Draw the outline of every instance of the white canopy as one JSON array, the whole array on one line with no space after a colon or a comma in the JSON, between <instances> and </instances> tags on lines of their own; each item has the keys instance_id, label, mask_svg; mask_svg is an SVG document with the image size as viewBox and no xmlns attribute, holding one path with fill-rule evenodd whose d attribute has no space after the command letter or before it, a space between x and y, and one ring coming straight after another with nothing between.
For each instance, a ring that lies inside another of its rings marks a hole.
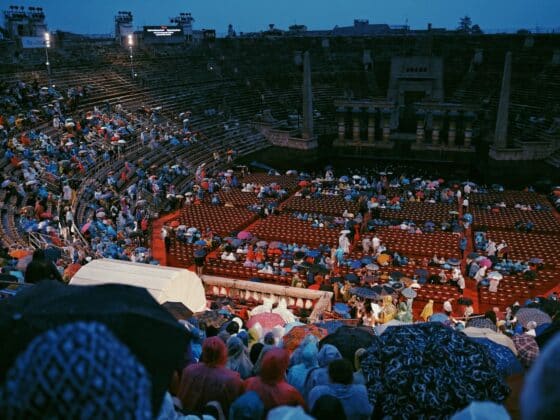
<instances>
[{"instance_id":1,"label":"white canopy","mask_svg":"<svg viewBox=\"0 0 560 420\"><path fill-rule=\"evenodd\" d=\"M168 302L181 302L194 313L206 310L206 300L204 288L201 280L194 272L184 269L137 263L108 259L99 259L92 261L81 268L69 282L73 285L97 285L111 283L130 285L145 288L161 304Z\"/></svg>"}]
</instances>

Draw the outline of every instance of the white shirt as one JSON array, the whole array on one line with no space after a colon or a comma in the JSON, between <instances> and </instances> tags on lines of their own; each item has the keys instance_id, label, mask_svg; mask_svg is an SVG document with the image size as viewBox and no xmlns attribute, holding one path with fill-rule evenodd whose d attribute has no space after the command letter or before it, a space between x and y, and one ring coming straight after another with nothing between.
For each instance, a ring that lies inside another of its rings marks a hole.
<instances>
[{"instance_id":1,"label":"white shirt","mask_svg":"<svg viewBox=\"0 0 560 420\"><path fill-rule=\"evenodd\" d=\"M452 311L452 305L450 301L448 300L444 302L443 307L443 311L451 313Z\"/></svg>"}]
</instances>

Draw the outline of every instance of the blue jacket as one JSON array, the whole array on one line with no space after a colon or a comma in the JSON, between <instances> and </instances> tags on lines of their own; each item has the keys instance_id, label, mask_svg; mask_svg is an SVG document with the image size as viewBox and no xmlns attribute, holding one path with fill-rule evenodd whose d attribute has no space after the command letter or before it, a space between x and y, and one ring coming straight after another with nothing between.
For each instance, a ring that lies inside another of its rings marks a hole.
<instances>
[{"instance_id":1,"label":"blue jacket","mask_svg":"<svg viewBox=\"0 0 560 420\"><path fill-rule=\"evenodd\" d=\"M370 418L373 408L368 399L366 387L363 385L346 385L338 383L331 383L326 385L320 385L313 388L310 393L308 399L308 405L312 410L316 401L323 395L330 395L339 399L343 407L348 420L366 420Z\"/></svg>"}]
</instances>

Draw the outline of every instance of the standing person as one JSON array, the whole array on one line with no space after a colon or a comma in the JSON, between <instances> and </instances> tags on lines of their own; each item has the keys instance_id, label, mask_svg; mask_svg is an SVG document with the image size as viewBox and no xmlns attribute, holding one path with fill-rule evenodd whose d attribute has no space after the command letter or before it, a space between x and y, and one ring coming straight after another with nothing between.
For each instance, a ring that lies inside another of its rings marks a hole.
<instances>
[{"instance_id":1,"label":"standing person","mask_svg":"<svg viewBox=\"0 0 560 420\"><path fill-rule=\"evenodd\" d=\"M371 239L367 236L363 236L365 237L362 240L362 246L363 252L365 255L369 255L371 247L372 247L372 243Z\"/></svg>"},{"instance_id":2,"label":"standing person","mask_svg":"<svg viewBox=\"0 0 560 420\"><path fill-rule=\"evenodd\" d=\"M457 280L457 285L459 293L462 295L466 286L464 275L460 274Z\"/></svg>"},{"instance_id":3,"label":"standing person","mask_svg":"<svg viewBox=\"0 0 560 420\"><path fill-rule=\"evenodd\" d=\"M161 231L161 238L162 238L164 242L165 248L166 253L169 253L170 249L170 245L171 243L169 231L166 223L162 228Z\"/></svg>"},{"instance_id":4,"label":"standing person","mask_svg":"<svg viewBox=\"0 0 560 420\"><path fill-rule=\"evenodd\" d=\"M349 253L350 251L350 241L345 231L343 231L340 236L339 239L339 248L341 248L344 252L345 253Z\"/></svg>"},{"instance_id":5,"label":"standing person","mask_svg":"<svg viewBox=\"0 0 560 420\"><path fill-rule=\"evenodd\" d=\"M463 210L463 214L467 213L468 211L469 205L469 201L468 196L465 196L462 203Z\"/></svg>"},{"instance_id":6,"label":"standing person","mask_svg":"<svg viewBox=\"0 0 560 420\"><path fill-rule=\"evenodd\" d=\"M373 254L376 255L377 255L379 247L380 247L380 239L376 236L378 235L374 235L373 239L372 237L372 242Z\"/></svg>"},{"instance_id":7,"label":"standing person","mask_svg":"<svg viewBox=\"0 0 560 420\"><path fill-rule=\"evenodd\" d=\"M488 257L494 257L496 254L497 250L496 243L490 239L489 239L485 249L487 253Z\"/></svg>"},{"instance_id":8,"label":"standing person","mask_svg":"<svg viewBox=\"0 0 560 420\"><path fill-rule=\"evenodd\" d=\"M453 311L452 302L454 299L452 298L450 298L446 300L443 305L443 309L445 313L447 316L451 316Z\"/></svg>"},{"instance_id":9,"label":"standing person","mask_svg":"<svg viewBox=\"0 0 560 420\"><path fill-rule=\"evenodd\" d=\"M305 402L299 391L294 387L285 381L285 376L289 363L289 355L286 350L278 348L274 348L266 353L263 358L260 372L258 376L252 377L246 380L244 386L246 391L253 391L257 393L264 404L266 412L276 407L285 405L294 406L301 406L305 409Z\"/></svg>"},{"instance_id":10,"label":"standing person","mask_svg":"<svg viewBox=\"0 0 560 420\"><path fill-rule=\"evenodd\" d=\"M207 254L206 250L204 246L196 245L196 247L193 254L194 254L194 259L196 268L196 272L199 277L202 277L204 270L205 259Z\"/></svg>"},{"instance_id":11,"label":"standing person","mask_svg":"<svg viewBox=\"0 0 560 420\"><path fill-rule=\"evenodd\" d=\"M231 404L243 393L243 383L238 373L226 368L227 358L227 348L220 337L209 337L203 343L201 359L199 363L189 365L183 371L178 393L178 397L181 401L184 409L201 413L208 402L215 401L219 402L223 411L228 413Z\"/></svg>"},{"instance_id":12,"label":"standing person","mask_svg":"<svg viewBox=\"0 0 560 420\"><path fill-rule=\"evenodd\" d=\"M459 243L459 248L461 252L461 258L464 258L464 254L466 250L468 242L466 236L464 235L460 238Z\"/></svg>"}]
</instances>

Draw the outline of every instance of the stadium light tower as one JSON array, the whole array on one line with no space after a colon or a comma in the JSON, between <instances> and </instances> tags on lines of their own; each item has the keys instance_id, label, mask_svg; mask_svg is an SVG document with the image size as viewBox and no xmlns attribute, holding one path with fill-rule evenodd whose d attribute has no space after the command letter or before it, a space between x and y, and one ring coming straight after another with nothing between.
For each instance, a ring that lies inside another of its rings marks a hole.
<instances>
[{"instance_id":1,"label":"stadium light tower","mask_svg":"<svg viewBox=\"0 0 560 420\"><path fill-rule=\"evenodd\" d=\"M49 88L51 85L51 71L48 50L51 46L51 44L50 40L51 40L49 32L45 32L44 36L45 44L46 64L48 75L48 82Z\"/></svg>"},{"instance_id":2,"label":"stadium light tower","mask_svg":"<svg viewBox=\"0 0 560 420\"><path fill-rule=\"evenodd\" d=\"M131 78L134 79L135 78L133 62L133 47L134 43L133 36L132 34L128 34L127 38L127 42L129 47L130 53L130 58L131 74Z\"/></svg>"}]
</instances>

